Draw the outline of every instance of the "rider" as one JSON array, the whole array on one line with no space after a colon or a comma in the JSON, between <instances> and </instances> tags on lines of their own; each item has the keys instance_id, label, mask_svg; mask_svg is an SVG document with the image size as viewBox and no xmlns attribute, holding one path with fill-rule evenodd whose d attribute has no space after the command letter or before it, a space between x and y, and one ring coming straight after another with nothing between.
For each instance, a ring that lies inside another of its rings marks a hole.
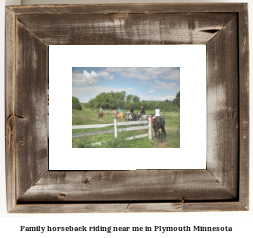
<instances>
[{"instance_id":1,"label":"rider","mask_svg":"<svg viewBox=\"0 0 253 238\"><path fill-rule=\"evenodd\" d=\"M155 114L152 119L151 123L153 124L153 120L157 117L160 117L160 109L157 108L159 107L156 107Z\"/></svg>"},{"instance_id":2,"label":"rider","mask_svg":"<svg viewBox=\"0 0 253 238\"><path fill-rule=\"evenodd\" d=\"M102 111L102 107L100 105L100 112L98 112L98 117L99 115Z\"/></svg>"},{"instance_id":3,"label":"rider","mask_svg":"<svg viewBox=\"0 0 253 238\"><path fill-rule=\"evenodd\" d=\"M138 121L140 117L140 116L144 114L145 114L145 110L142 105L141 108L140 112L141 112L138 116Z\"/></svg>"},{"instance_id":4,"label":"rider","mask_svg":"<svg viewBox=\"0 0 253 238\"><path fill-rule=\"evenodd\" d=\"M159 107L156 107L155 114L153 117L154 120L156 116L157 118L159 116L160 118L160 109L157 108Z\"/></svg>"},{"instance_id":5,"label":"rider","mask_svg":"<svg viewBox=\"0 0 253 238\"><path fill-rule=\"evenodd\" d=\"M116 115L122 111L120 110L122 109L118 108L118 113L117 111Z\"/></svg>"},{"instance_id":6,"label":"rider","mask_svg":"<svg viewBox=\"0 0 253 238\"><path fill-rule=\"evenodd\" d=\"M131 114L133 118L133 114L134 110L133 106L131 106L130 110L131 111L127 113L127 119L129 119L129 115Z\"/></svg>"}]
</instances>

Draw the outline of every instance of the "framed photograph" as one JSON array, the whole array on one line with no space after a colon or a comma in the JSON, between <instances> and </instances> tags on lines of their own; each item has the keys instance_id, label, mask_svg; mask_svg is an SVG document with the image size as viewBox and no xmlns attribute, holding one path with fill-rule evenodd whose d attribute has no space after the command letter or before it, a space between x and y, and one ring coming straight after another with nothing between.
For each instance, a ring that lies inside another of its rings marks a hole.
<instances>
[{"instance_id":1,"label":"framed photograph","mask_svg":"<svg viewBox=\"0 0 253 238\"><path fill-rule=\"evenodd\" d=\"M51 45L49 49L49 80L50 95L58 95L50 97L49 115L49 148L49 170L125 170L148 169L206 169L206 45L200 45L97 45L74 46ZM198 116L191 116L194 102L197 102L201 110L197 112ZM160 127L155 136L155 127L161 120L164 130ZM124 59L118 60L118 52L124 55ZM107 66L112 65L115 67L91 67L102 65ZM202 138L198 145L197 151L195 142ZM189 160L187 155L191 155L195 158ZM88 164L86 158L92 157ZM154 116L156 111L161 116ZM158 155L159 148L163 155ZM88 67L80 67L84 64ZM121 163L126 160L129 163ZM137 55L132 57L133 52ZM129 110L133 110L132 115Z\"/></svg>"},{"instance_id":2,"label":"framed photograph","mask_svg":"<svg viewBox=\"0 0 253 238\"><path fill-rule=\"evenodd\" d=\"M5 111L6 129L6 157L7 211L14 213L39 213L130 212L243 211L249 210L249 55L248 28L248 5L243 3L204 3L198 4L137 4L16 6L6 7L6 107ZM95 138L93 133L104 135ZM156 134L161 127L161 137Z\"/></svg>"}]
</instances>

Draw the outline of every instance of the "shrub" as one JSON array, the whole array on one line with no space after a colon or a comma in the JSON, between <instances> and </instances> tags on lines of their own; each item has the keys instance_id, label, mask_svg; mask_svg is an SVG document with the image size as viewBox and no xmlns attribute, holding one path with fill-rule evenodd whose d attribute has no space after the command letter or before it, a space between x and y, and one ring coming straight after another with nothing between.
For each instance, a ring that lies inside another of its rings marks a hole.
<instances>
[{"instance_id":1,"label":"shrub","mask_svg":"<svg viewBox=\"0 0 253 238\"><path fill-rule=\"evenodd\" d=\"M81 110L82 108L81 104L80 103L78 98L74 97L72 97L72 109Z\"/></svg>"}]
</instances>

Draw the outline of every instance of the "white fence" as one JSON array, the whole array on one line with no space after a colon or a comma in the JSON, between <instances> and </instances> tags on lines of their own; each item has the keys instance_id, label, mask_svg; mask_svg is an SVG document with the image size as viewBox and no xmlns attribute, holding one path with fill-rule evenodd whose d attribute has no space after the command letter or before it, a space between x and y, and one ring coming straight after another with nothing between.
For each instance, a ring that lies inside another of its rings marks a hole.
<instances>
[{"instance_id":1,"label":"white fence","mask_svg":"<svg viewBox=\"0 0 253 238\"><path fill-rule=\"evenodd\" d=\"M147 137L150 139L152 139L151 128L151 117L148 117L148 121L140 121L122 122L117 122L116 118L115 120L114 118L114 124L105 124L87 125L74 125L73 124L72 129L76 129L95 128L101 128L109 126L114 126L114 135L116 139L118 135L118 132L129 131L139 130L144 129L148 129L148 133L135 136L131 137L125 138L125 140L131 140L140 138ZM147 124L146 126L130 127L126 128L118 129L118 126L129 125L139 125L142 124ZM100 141L96 143L91 144L93 145L101 145Z\"/></svg>"},{"instance_id":2,"label":"white fence","mask_svg":"<svg viewBox=\"0 0 253 238\"><path fill-rule=\"evenodd\" d=\"M165 113L167 112L160 112L161 116L171 116L173 118L175 116L180 116L180 114L176 114L173 112L170 114ZM116 111L117 113L118 109L113 109L111 110L103 110L104 114L107 115L114 115L113 112L114 111ZM152 115L154 113L145 113L148 115ZM93 110L94 112L98 112L99 110L99 109L97 110ZM125 114L128 112L124 112ZM139 114L141 113L137 113L137 115Z\"/></svg>"},{"instance_id":3,"label":"white fence","mask_svg":"<svg viewBox=\"0 0 253 238\"><path fill-rule=\"evenodd\" d=\"M160 112L161 116L171 116L173 118L175 116L180 116L180 114L175 114L173 111L172 114L168 114L164 113L161 112L161 114Z\"/></svg>"}]
</instances>

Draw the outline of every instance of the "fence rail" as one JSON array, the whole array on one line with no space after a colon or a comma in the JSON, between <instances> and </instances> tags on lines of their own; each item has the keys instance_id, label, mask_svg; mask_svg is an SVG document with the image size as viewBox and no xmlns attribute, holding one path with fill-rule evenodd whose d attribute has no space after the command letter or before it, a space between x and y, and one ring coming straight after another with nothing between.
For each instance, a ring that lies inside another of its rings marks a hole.
<instances>
[{"instance_id":1,"label":"fence rail","mask_svg":"<svg viewBox=\"0 0 253 238\"><path fill-rule=\"evenodd\" d=\"M72 125L72 129L80 129L95 128L101 128L109 126L113 126L115 124L95 124L93 125ZM129 125L147 124L148 124L148 121L134 121L130 122L117 122L117 124L118 126ZM114 121L116 120L115 118Z\"/></svg>"},{"instance_id":2,"label":"fence rail","mask_svg":"<svg viewBox=\"0 0 253 238\"><path fill-rule=\"evenodd\" d=\"M134 127L128 128L118 129L118 132L129 131L139 130L143 129L147 129L150 127L148 126L141 126L139 127Z\"/></svg>"},{"instance_id":3,"label":"fence rail","mask_svg":"<svg viewBox=\"0 0 253 238\"><path fill-rule=\"evenodd\" d=\"M72 125L72 129L80 129L95 128L101 128L109 126L113 126L115 124L95 124L93 125Z\"/></svg>"},{"instance_id":4,"label":"fence rail","mask_svg":"<svg viewBox=\"0 0 253 238\"><path fill-rule=\"evenodd\" d=\"M118 132L129 131L139 130L144 129L148 129L148 133L130 137L124 139L127 140L131 140L145 137L149 137L149 139L152 139L151 128L151 119L149 116L148 121L140 121L122 122L117 122L116 118L115 120L114 118L114 124L104 124L86 125L74 125L73 124L72 129L76 129L95 128L101 128L109 126L114 126L114 134L115 138L117 138L117 134ZM118 129L118 126L129 125L139 125L142 124L149 124L145 126L131 127L126 128ZM101 145L101 142L96 142L98 143L93 143L90 145L94 146L97 145Z\"/></svg>"}]
</instances>

